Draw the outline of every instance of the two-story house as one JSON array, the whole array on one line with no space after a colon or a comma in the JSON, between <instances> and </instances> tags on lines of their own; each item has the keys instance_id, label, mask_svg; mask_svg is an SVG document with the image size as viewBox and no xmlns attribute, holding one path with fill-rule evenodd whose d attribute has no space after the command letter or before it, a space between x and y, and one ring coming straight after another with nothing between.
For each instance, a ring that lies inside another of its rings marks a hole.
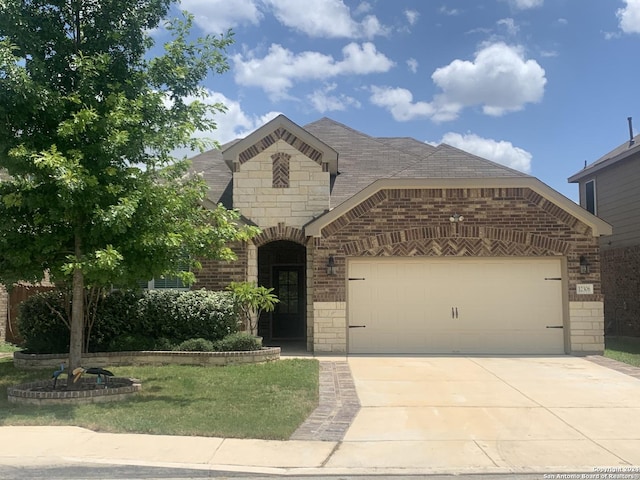
<instances>
[{"instance_id":1,"label":"two-story house","mask_svg":"<svg viewBox=\"0 0 640 480\"><path fill-rule=\"evenodd\" d=\"M629 120L629 139L569 178L569 182L578 183L580 203L587 210L612 225L614 234L602 238L600 248L602 287L605 300L605 320L607 332L616 335L640 336L640 135L634 136L630 118Z\"/></svg>"}]
</instances>

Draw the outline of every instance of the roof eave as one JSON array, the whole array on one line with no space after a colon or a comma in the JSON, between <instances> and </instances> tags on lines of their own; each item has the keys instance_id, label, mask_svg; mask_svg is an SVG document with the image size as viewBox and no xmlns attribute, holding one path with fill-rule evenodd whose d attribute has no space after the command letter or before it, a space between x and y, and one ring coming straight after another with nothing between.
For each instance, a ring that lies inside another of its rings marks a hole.
<instances>
[{"instance_id":1,"label":"roof eave","mask_svg":"<svg viewBox=\"0 0 640 480\"><path fill-rule=\"evenodd\" d=\"M424 178L420 179L402 178L386 178L377 180L341 204L305 225L304 229L307 236L320 237L323 228L365 200L381 190L390 189L441 188L529 188L569 213L590 227L594 237L612 234L612 228L610 224L597 217L534 177L495 177L493 178Z\"/></svg>"},{"instance_id":2,"label":"roof eave","mask_svg":"<svg viewBox=\"0 0 640 480\"><path fill-rule=\"evenodd\" d=\"M237 141L222 152L223 158L225 162L233 172L233 163L237 161L237 157L242 151L258 142L266 135L274 131L279 127L285 128L301 138L306 143L320 150L323 155L323 162L328 163L330 173L336 174L338 170L338 152L330 146L310 133L302 127L298 125L282 114L281 114L260 127L244 138Z\"/></svg>"},{"instance_id":3,"label":"roof eave","mask_svg":"<svg viewBox=\"0 0 640 480\"><path fill-rule=\"evenodd\" d=\"M595 173L611 166L637 153L640 153L640 143L635 146L617 155L599 163L597 161L590 166L588 166L579 172L568 178L568 183L576 183L580 180Z\"/></svg>"}]
</instances>

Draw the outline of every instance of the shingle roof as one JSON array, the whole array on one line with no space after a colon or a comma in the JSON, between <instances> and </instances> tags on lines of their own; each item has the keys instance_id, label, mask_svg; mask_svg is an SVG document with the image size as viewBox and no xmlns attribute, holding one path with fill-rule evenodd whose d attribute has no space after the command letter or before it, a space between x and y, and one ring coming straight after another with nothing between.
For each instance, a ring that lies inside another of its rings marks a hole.
<instances>
[{"instance_id":1,"label":"shingle roof","mask_svg":"<svg viewBox=\"0 0 640 480\"><path fill-rule=\"evenodd\" d=\"M340 204L379 179L386 178L477 178L528 177L528 175L444 144L436 147L409 137L372 137L326 117L302 127L308 132L338 152L338 175L332 178L331 201L332 208ZM227 207L232 207L232 173L222 158L221 150L212 150L192 158L192 169L202 173L210 188L209 198L216 203L220 201ZM229 143L221 148L224 150L233 143Z\"/></svg>"},{"instance_id":2,"label":"shingle roof","mask_svg":"<svg viewBox=\"0 0 640 480\"><path fill-rule=\"evenodd\" d=\"M632 155L640 152L640 133L634 137L632 142L628 140L611 151L607 153L594 162L572 176L568 180L570 183L575 182L586 176L590 175L602 169L627 158Z\"/></svg>"},{"instance_id":3,"label":"shingle roof","mask_svg":"<svg viewBox=\"0 0 640 480\"><path fill-rule=\"evenodd\" d=\"M406 169L394 175L394 177L411 178L493 178L516 177L525 177L530 176L523 173L474 155L446 144L441 144L429 155L416 162Z\"/></svg>"},{"instance_id":4,"label":"shingle roof","mask_svg":"<svg viewBox=\"0 0 640 480\"><path fill-rule=\"evenodd\" d=\"M228 165L223 161L222 150L236 142L237 139L222 146L221 149L213 149L202 153L190 159L192 163L191 170L202 175L209 187L208 198L215 203L221 203L228 208L232 208L233 188L232 173Z\"/></svg>"},{"instance_id":5,"label":"shingle roof","mask_svg":"<svg viewBox=\"0 0 640 480\"><path fill-rule=\"evenodd\" d=\"M331 207L335 207L378 179L395 177L400 178L433 178L524 177L528 175L444 144L436 148L430 145L411 138L384 137L374 138L327 118L323 118L303 127L339 152L339 174L335 180L331 196Z\"/></svg>"}]
</instances>

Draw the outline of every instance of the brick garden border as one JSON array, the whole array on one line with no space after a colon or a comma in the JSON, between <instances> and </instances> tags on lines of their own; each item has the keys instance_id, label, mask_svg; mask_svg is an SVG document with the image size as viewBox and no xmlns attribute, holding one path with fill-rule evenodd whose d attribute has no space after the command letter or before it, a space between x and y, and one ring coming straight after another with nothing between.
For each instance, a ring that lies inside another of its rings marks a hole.
<instances>
[{"instance_id":1,"label":"brick garden border","mask_svg":"<svg viewBox=\"0 0 640 480\"><path fill-rule=\"evenodd\" d=\"M220 366L244 364L252 364L278 360L281 352L281 347L265 347L259 350L249 351L215 352L152 351L108 352L87 353L83 354L83 362L85 367L106 367L152 365L187 365ZM68 354L30 354L17 351L13 355L15 368L25 369L57 368L62 363L68 363Z\"/></svg>"},{"instance_id":2,"label":"brick garden border","mask_svg":"<svg viewBox=\"0 0 640 480\"><path fill-rule=\"evenodd\" d=\"M79 390L38 391L37 387L48 387L52 385L53 380L37 381L18 385L7 388L8 401L12 403L42 406L55 405L72 405L113 402L127 399L137 394L141 388L140 380L118 377L111 377L103 388L94 388ZM81 383L88 385L95 385L95 378L82 378Z\"/></svg>"}]
</instances>

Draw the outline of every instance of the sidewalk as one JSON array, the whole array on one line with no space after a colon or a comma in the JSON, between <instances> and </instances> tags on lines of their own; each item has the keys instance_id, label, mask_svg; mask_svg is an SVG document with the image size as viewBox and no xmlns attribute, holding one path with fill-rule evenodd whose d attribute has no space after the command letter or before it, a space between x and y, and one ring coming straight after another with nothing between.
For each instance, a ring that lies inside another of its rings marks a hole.
<instances>
[{"instance_id":1,"label":"sidewalk","mask_svg":"<svg viewBox=\"0 0 640 480\"><path fill-rule=\"evenodd\" d=\"M321 362L321 392L319 406L288 441L102 433L78 427L0 427L0 465L9 466L64 465L73 464L96 465L128 465L263 475L301 476L310 475L403 475L507 474L548 473L558 478L560 473L596 473L593 467L577 468L578 465L618 468L617 473L630 475L622 478L640 478L640 438L636 427L640 425L640 408L635 406L639 388L640 370L601 357L578 360L570 357L541 361L536 371L561 378L551 385L559 390L566 378L581 378L581 385L600 391L605 384L611 392L628 391L629 395L616 401L618 408L593 407L583 408L526 407L493 409L489 406L475 408L472 418L462 414L470 407L452 405L427 408L429 423L416 425L407 417L398 417L404 412L416 410L405 407L384 408L370 403L372 391L367 390L367 380L357 388L364 388L359 402L345 357L317 357ZM474 373L482 366L504 371L502 376L520 379L518 363L489 358L473 360ZM475 433L482 427L487 434L504 426L504 414L510 417L522 409L524 417L511 418L515 431L503 431L491 441L479 440ZM575 415L581 412L593 420L582 434L558 417L564 414ZM420 363L455 362L445 370L461 376L460 364L466 362L463 358L424 359ZM392 428L404 428L405 435L392 441L384 441L378 436ZM398 369L378 369L380 377L391 373L400 386ZM389 410L394 414L394 422L381 420L380 415ZM495 414L487 425L482 426L482 419L492 410ZM442 423L447 417L445 436L440 436ZM626 428L613 429L613 421L621 422ZM557 401L571 396L558 391ZM541 413L546 415L549 427L541 423ZM560 369L558 363L567 363L571 368ZM561 462L548 458L551 451ZM530 360L527 369L532 372L534 360ZM440 393L447 389L444 381L440 386ZM469 429L472 421L478 424L473 431ZM591 368L591 362L602 365Z\"/></svg>"}]
</instances>

